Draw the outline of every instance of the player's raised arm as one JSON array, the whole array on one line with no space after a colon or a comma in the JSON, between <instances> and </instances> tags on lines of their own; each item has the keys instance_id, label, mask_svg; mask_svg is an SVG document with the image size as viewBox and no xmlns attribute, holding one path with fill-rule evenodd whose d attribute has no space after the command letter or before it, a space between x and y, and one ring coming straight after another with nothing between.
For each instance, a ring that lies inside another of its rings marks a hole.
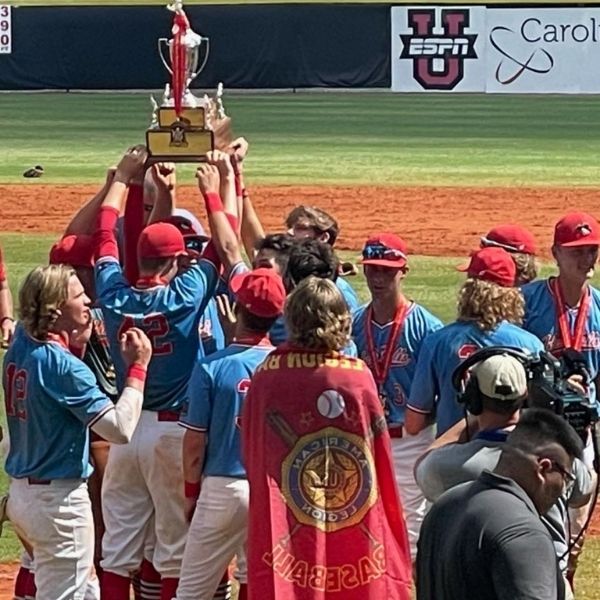
<instances>
[{"instance_id":1,"label":"player's raised arm","mask_svg":"<svg viewBox=\"0 0 600 600\"><path fill-rule=\"evenodd\" d=\"M220 195L221 177L218 166L214 164L202 164L197 171L198 184L204 198L214 247L227 272L235 265L242 261L238 240L235 232L225 211L225 207ZM231 179L231 184L234 185L233 171L228 156L214 152L210 158L214 161L217 156L221 163L221 168L226 170L225 161L230 165L226 173L225 177ZM233 220L237 219L234 214Z\"/></svg>"},{"instance_id":2,"label":"player's raised arm","mask_svg":"<svg viewBox=\"0 0 600 600\"><path fill-rule=\"evenodd\" d=\"M92 234L96 225L98 212L111 185L116 171L116 167L112 166L108 168L105 181L102 187L97 193L76 212L65 230L64 236L71 235L79 235L83 234L88 235Z\"/></svg>"},{"instance_id":3,"label":"player's raised arm","mask_svg":"<svg viewBox=\"0 0 600 600\"><path fill-rule=\"evenodd\" d=\"M240 221L240 233L242 242L246 253L251 262L254 258L259 242L263 240L265 236L265 231L256 212L245 184L244 169L244 161L248 152L249 144L245 138L236 138L228 148L235 176L235 185L238 207L238 213Z\"/></svg>"},{"instance_id":4,"label":"player's raised arm","mask_svg":"<svg viewBox=\"0 0 600 600\"><path fill-rule=\"evenodd\" d=\"M148 151L142 146L136 146L129 149L124 155L117 166L114 176L106 194L103 199L99 211L95 234L96 260L108 257L119 259L119 252L115 234L115 226L124 204L130 183L141 179Z\"/></svg>"},{"instance_id":5,"label":"player's raised arm","mask_svg":"<svg viewBox=\"0 0 600 600\"><path fill-rule=\"evenodd\" d=\"M154 204L148 220L148 224L160 221L164 221L170 218L176 205L176 167L174 163L170 162L161 162L153 165L147 170L144 185L151 188L155 197Z\"/></svg>"}]
</instances>

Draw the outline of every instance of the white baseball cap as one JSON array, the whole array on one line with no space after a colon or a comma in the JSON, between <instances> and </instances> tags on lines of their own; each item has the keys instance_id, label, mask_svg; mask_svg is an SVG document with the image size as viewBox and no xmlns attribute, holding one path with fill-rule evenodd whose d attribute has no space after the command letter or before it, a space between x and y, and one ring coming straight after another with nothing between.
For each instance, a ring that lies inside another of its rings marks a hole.
<instances>
[{"instance_id":1,"label":"white baseball cap","mask_svg":"<svg viewBox=\"0 0 600 600\"><path fill-rule=\"evenodd\" d=\"M476 377L479 390L484 396L494 399L506 401L512 401L524 397L527 393L527 378L525 370L521 362L517 359L507 354L499 354L482 361L473 367L473 373Z\"/></svg>"}]
</instances>

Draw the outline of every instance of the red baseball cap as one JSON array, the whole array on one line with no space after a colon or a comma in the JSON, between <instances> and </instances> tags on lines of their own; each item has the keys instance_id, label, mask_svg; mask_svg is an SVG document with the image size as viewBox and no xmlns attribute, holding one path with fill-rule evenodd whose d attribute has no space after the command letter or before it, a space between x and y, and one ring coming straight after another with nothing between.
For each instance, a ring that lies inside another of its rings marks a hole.
<instances>
[{"instance_id":1,"label":"red baseball cap","mask_svg":"<svg viewBox=\"0 0 600 600\"><path fill-rule=\"evenodd\" d=\"M509 252L515 252L535 255L537 252L535 240L532 234L527 230L519 225L511 224L505 224L492 228L486 235L481 238L481 246L484 247L494 246L502 248Z\"/></svg>"},{"instance_id":2,"label":"red baseball cap","mask_svg":"<svg viewBox=\"0 0 600 600\"><path fill-rule=\"evenodd\" d=\"M554 239L554 245L558 246L569 247L588 245L600 245L600 227L596 219L592 216L586 213L578 212L571 212L558 221L555 226Z\"/></svg>"},{"instance_id":3,"label":"red baseball cap","mask_svg":"<svg viewBox=\"0 0 600 600\"><path fill-rule=\"evenodd\" d=\"M399 269L406 266L408 258L407 246L406 242L396 235L392 233L378 233L370 236L365 243L362 253L362 258L360 262L364 265L376 265L386 267Z\"/></svg>"},{"instance_id":4,"label":"red baseball cap","mask_svg":"<svg viewBox=\"0 0 600 600\"><path fill-rule=\"evenodd\" d=\"M139 258L165 258L174 257L187 254L183 237L177 227L169 223L163 222L158 222L145 227L140 236L137 249Z\"/></svg>"},{"instance_id":5,"label":"red baseball cap","mask_svg":"<svg viewBox=\"0 0 600 600\"><path fill-rule=\"evenodd\" d=\"M502 248L498 247L486 247L477 251L472 254L468 265L457 267L457 270L467 272L468 277L479 279L492 282L504 287L512 287L515 285L516 273L516 267L512 258L508 252Z\"/></svg>"},{"instance_id":6,"label":"red baseball cap","mask_svg":"<svg viewBox=\"0 0 600 600\"><path fill-rule=\"evenodd\" d=\"M281 278L273 268L258 268L235 276L230 280L230 288L235 295L238 302L254 315L267 318L276 317L282 314L286 297L286 292Z\"/></svg>"},{"instance_id":7,"label":"red baseball cap","mask_svg":"<svg viewBox=\"0 0 600 600\"><path fill-rule=\"evenodd\" d=\"M70 265L74 267L94 267L94 250L93 237L85 234L72 234L65 236L53 245L49 254L49 264L63 264Z\"/></svg>"}]
</instances>

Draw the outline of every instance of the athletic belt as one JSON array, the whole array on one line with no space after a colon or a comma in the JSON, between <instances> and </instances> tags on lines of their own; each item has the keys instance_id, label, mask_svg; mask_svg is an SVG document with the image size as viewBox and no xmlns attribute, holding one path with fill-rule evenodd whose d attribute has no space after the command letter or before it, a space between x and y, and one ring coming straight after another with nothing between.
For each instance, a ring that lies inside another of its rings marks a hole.
<instances>
[{"instance_id":1,"label":"athletic belt","mask_svg":"<svg viewBox=\"0 0 600 600\"><path fill-rule=\"evenodd\" d=\"M178 422L180 419L180 412L174 411L170 411L166 410L164 411L157 411L157 420L161 422Z\"/></svg>"},{"instance_id":2,"label":"athletic belt","mask_svg":"<svg viewBox=\"0 0 600 600\"><path fill-rule=\"evenodd\" d=\"M402 438L403 436L403 429L404 429L403 425L396 425L398 426L393 426L388 429L390 437L391 438Z\"/></svg>"},{"instance_id":3,"label":"athletic belt","mask_svg":"<svg viewBox=\"0 0 600 600\"><path fill-rule=\"evenodd\" d=\"M64 481L62 480L41 479L29 477L28 476L27 481L29 485L48 485L52 484L53 481ZM73 478L72 481L77 481L84 482L88 480L81 478L80 478Z\"/></svg>"}]
</instances>

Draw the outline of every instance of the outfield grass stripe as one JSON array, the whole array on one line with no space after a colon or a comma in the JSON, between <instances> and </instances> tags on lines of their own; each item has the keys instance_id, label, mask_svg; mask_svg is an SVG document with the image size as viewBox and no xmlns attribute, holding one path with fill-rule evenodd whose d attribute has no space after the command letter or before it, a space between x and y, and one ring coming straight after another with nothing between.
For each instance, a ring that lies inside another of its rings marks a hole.
<instances>
[{"instance_id":1,"label":"outfield grass stripe","mask_svg":"<svg viewBox=\"0 0 600 600\"><path fill-rule=\"evenodd\" d=\"M244 135L252 142L247 174L254 183L271 184L359 184L504 186L509 185L600 186L597 160L600 150L599 98L594 96L533 96L364 93L226 94L226 105L237 135ZM108 165L114 162L128 145L142 141L150 116L149 93L129 94L0 94L0 127L4 135L0 152L0 183L22 182L21 172L39 162L46 168L43 183L74 183L97 182Z\"/></svg>"}]
</instances>

